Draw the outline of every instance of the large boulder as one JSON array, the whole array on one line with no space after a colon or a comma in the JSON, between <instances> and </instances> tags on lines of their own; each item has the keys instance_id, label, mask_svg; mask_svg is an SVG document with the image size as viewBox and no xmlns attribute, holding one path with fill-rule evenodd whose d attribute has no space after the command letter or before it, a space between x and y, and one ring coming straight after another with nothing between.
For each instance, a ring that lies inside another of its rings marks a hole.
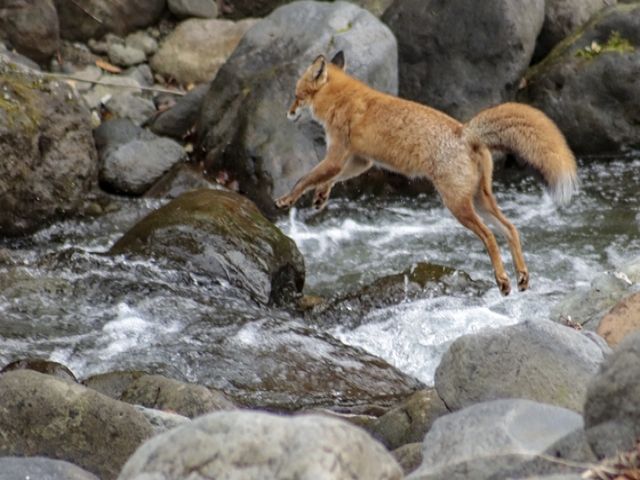
<instances>
[{"instance_id":1,"label":"large boulder","mask_svg":"<svg viewBox=\"0 0 640 480\"><path fill-rule=\"evenodd\" d=\"M640 330L640 292L637 292L623 299L601 319L598 325L597 333L603 337L609 345L614 346L620 343L627 335Z\"/></svg>"},{"instance_id":2,"label":"large boulder","mask_svg":"<svg viewBox=\"0 0 640 480\"><path fill-rule=\"evenodd\" d=\"M54 0L60 21L60 33L64 39L84 41L92 38L97 39L108 33L114 33L121 35L152 25L159 19L166 7L166 0L141 0L133 2L128 0L85 0L81 2L74 0Z\"/></svg>"},{"instance_id":3,"label":"large boulder","mask_svg":"<svg viewBox=\"0 0 640 480\"><path fill-rule=\"evenodd\" d=\"M438 419L424 439L423 446L423 463L409 478L413 480L442 480L502 478L521 478L517 476L504 476L496 475L500 470L513 468L516 464L525 462L544 452L562 438L583 426L581 415L566 409L519 399L509 399L480 403Z\"/></svg>"},{"instance_id":4,"label":"large boulder","mask_svg":"<svg viewBox=\"0 0 640 480\"><path fill-rule=\"evenodd\" d=\"M546 112L558 125L565 135L571 147L579 154L594 154L622 150L626 145L640 145L640 90L638 86L640 55L640 4L636 2L611 7L598 14L584 27L554 49L543 62L531 68L526 77L526 86L518 95L519 100L530 103Z\"/></svg>"},{"instance_id":5,"label":"large boulder","mask_svg":"<svg viewBox=\"0 0 640 480\"><path fill-rule=\"evenodd\" d=\"M634 333L625 338L618 346L612 355L608 357L599 374L593 379L588 388L584 410L585 426L590 434L591 443L597 454L610 456L615 455L616 451L630 450L640 435L640 333ZM603 442L603 437L613 441Z\"/></svg>"},{"instance_id":6,"label":"large boulder","mask_svg":"<svg viewBox=\"0 0 640 480\"><path fill-rule=\"evenodd\" d=\"M13 48L36 62L44 63L56 52L59 46L59 32L58 17L53 0L23 0L21 1L12 1L0 3L0 41L8 41Z\"/></svg>"},{"instance_id":7,"label":"large boulder","mask_svg":"<svg viewBox=\"0 0 640 480\"><path fill-rule=\"evenodd\" d=\"M382 18L395 34L398 40L400 79L400 96L411 99L443 111L461 120L468 120L482 108L513 99L521 79L529 65L544 18L545 0L490 0L479 2L475 0L396 0L386 11Z\"/></svg>"},{"instance_id":8,"label":"large boulder","mask_svg":"<svg viewBox=\"0 0 640 480\"><path fill-rule=\"evenodd\" d=\"M608 347L599 344L577 331L549 321L527 321L521 324L473 335L466 335L455 340L443 357L435 376L435 385L439 395L450 409L457 410L478 402L504 398L524 398L567 408L580 412L583 406L588 383L597 372Z\"/></svg>"},{"instance_id":9,"label":"large boulder","mask_svg":"<svg viewBox=\"0 0 640 480\"><path fill-rule=\"evenodd\" d=\"M152 435L152 427L142 414L126 403L118 402L80 385L28 370L20 370L0 374L0 432L0 456L42 456L69 461L105 479L115 478L125 462L141 443Z\"/></svg>"},{"instance_id":10,"label":"large boulder","mask_svg":"<svg viewBox=\"0 0 640 480\"><path fill-rule=\"evenodd\" d=\"M138 254L169 260L191 271L230 282L251 294L253 298L261 303L280 303L289 301L299 295L304 283L304 265L303 258L292 240L284 235L278 228L261 215L253 203L241 196L232 192L203 189L184 194L147 216L116 242L110 250L110 254Z\"/></svg>"},{"instance_id":11,"label":"large boulder","mask_svg":"<svg viewBox=\"0 0 640 480\"><path fill-rule=\"evenodd\" d=\"M164 39L158 51L150 61L154 71L174 80L181 84L196 84L210 82L215 76L217 72L234 50L247 30L257 22L253 19L247 19L237 22L218 19L191 19L183 22Z\"/></svg>"},{"instance_id":12,"label":"large boulder","mask_svg":"<svg viewBox=\"0 0 640 480\"><path fill-rule=\"evenodd\" d=\"M552 49L557 44L566 38L578 28L585 24L592 16L604 8L616 2L615 0L545 0L545 15L543 27L538 37L534 55L534 62L543 59Z\"/></svg>"},{"instance_id":13,"label":"large boulder","mask_svg":"<svg viewBox=\"0 0 640 480\"><path fill-rule=\"evenodd\" d=\"M279 8L248 31L230 58L219 71L204 101L198 128L200 146L206 153L205 163L210 172L225 170L239 181L241 191L254 200L263 211L274 213L273 197L284 194L305 173L321 160L325 150L324 137L320 126L312 122L293 123L286 120L286 111L293 98L296 82L301 72L320 54L331 55L340 50L345 50L349 72L377 89L397 94L397 57L396 42L392 32L372 14L353 4L342 2L331 3L308 1L299 1Z\"/></svg>"},{"instance_id":14,"label":"large boulder","mask_svg":"<svg viewBox=\"0 0 640 480\"><path fill-rule=\"evenodd\" d=\"M210 414L152 439L146 443L132 456L123 469L118 480L141 480L145 478L164 478L201 480L220 478L254 480L265 479L282 480L295 478L306 479L340 480L350 478L373 480L402 479L402 471L390 454L362 430L343 421L323 416L310 415L285 417L250 411L235 411Z\"/></svg>"},{"instance_id":15,"label":"large boulder","mask_svg":"<svg viewBox=\"0 0 640 480\"><path fill-rule=\"evenodd\" d=\"M96 153L91 132L90 113L67 84L30 74L27 70L12 64L5 64L0 61L0 184L0 237L27 234L62 216L78 212L87 193L95 183L97 170Z\"/></svg>"}]
</instances>

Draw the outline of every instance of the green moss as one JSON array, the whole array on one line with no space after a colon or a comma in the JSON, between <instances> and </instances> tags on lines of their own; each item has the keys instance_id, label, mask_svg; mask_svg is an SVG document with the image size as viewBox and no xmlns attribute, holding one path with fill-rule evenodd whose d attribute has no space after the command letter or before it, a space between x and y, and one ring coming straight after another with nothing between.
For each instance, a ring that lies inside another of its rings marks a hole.
<instances>
[{"instance_id":1,"label":"green moss","mask_svg":"<svg viewBox=\"0 0 640 480\"><path fill-rule=\"evenodd\" d=\"M36 91L42 91L42 82L21 74L9 71L0 72L0 109L4 111L11 127L15 127L19 125L30 131L36 130L39 126L41 119L40 113L36 105L38 101Z\"/></svg>"},{"instance_id":2,"label":"green moss","mask_svg":"<svg viewBox=\"0 0 640 480\"><path fill-rule=\"evenodd\" d=\"M632 52L635 50L632 44L626 39L621 36L620 32L616 31L613 31L606 42L602 45L595 41L592 42L591 45L585 47L577 51L575 55L578 57L589 60L593 59L603 53L611 52L624 53Z\"/></svg>"}]
</instances>

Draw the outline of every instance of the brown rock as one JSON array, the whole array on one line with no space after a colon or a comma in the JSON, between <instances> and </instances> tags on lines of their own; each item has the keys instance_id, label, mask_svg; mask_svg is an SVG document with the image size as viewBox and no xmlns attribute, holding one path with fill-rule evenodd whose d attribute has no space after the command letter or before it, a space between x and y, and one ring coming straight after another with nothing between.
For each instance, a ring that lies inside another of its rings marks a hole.
<instances>
[{"instance_id":1,"label":"brown rock","mask_svg":"<svg viewBox=\"0 0 640 480\"><path fill-rule=\"evenodd\" d=\"M635 331L640 330L640 291L625 298L612 308L610 312L603 317L597 329L597 333L605 339L610 346L615 346L627 335Z\"/></svg>"}]
</instances>

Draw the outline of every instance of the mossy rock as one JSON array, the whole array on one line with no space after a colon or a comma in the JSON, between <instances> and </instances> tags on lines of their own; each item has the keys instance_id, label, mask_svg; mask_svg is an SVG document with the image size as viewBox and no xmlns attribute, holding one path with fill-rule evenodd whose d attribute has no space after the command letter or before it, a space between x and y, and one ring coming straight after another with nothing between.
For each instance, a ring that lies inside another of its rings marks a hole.
<instances>
[{"instance_id":1,"label":"mossy rock","mask_svg":"<svg viewBox=\"0 0 640 480\"><path fill-rule=\"evenodd\" d=\"M250 293L253 298L261 303L284 304L299 296L304 284L304 261L294 242L263 216L253 203L240 195L232 192L202 189L183 194L163 207L153 212L142 220L113 245L110 251L111 255L128 254L148 256L169 261L178 267L192 272L226 281Z\"/></svg>"}]
</instances>

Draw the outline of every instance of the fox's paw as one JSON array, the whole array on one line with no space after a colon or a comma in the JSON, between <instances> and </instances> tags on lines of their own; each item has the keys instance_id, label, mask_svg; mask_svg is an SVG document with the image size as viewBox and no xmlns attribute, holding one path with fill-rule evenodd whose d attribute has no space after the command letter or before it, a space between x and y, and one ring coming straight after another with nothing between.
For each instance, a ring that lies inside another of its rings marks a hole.
<instances>
[{"instance_id":1,"label":"fox's paw","mask_svg":"<svg viewBox=\"0 0 640 480\"><path fill-rule=\"evenodd\" d=\"M529 273L526 271L519 271L517 275L518 281L518 290L521 291L527 290L529 286Z\"/></svg>"},{"instance_id":2,"label":"fox's paw","mask_svg":"<svg viewBox=\"0 0 640 480\"><path fill-rule=\"evenodd\" d=\"M313 207L317 210L321 210L325 208L328 202L329 198L329 190L316 190L314 195L313 202Z\"/></svg>"},{"instance_id":3,"label":"fox's paw","mask_svg":"<svg viewBox=\"0 0 640 480\"><path fill-rule=\"evenodd\" d=\"M496 281L502 295L505 296L509 295L510 291L511 291L510 282L506 274L504 274L500 276L496 276Z\"/></svg>"},{"instance_id":4,"label":"fox's paw","mask_svg":"<svg viewBox=\"0 0 640 480\"><path fill-rule=\"evenodd\" d=\"M282 209L289 208L294 204L295 200L291 195L284 195L276 200L275 203L278 208Z\"/></svg>"}]
</instances>

